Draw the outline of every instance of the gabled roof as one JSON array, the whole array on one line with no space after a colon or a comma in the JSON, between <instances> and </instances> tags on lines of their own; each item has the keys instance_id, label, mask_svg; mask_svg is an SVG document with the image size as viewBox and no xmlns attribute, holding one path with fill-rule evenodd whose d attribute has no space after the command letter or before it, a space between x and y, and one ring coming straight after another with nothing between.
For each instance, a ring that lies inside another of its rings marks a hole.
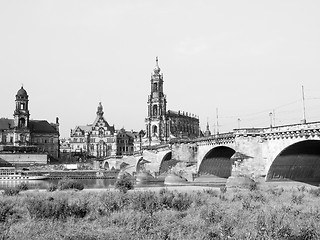
<instances>
[{"instance_id":1,"label":"gabled roof","mask_svg":"<svg viewBox=\"0 0 320 240\"><path fill-rule=\"evenodd\" d=\"M104 124L103 128L104 127L106 127L108 131L110 131L112 134L115 133L115 129L114 126L110 126L103 116L98 116L98 114L93 124L92 123L92 127L100 126L98 124L98 123L101 119Z\"/></svg>"},{"instance_id":2,"label":"gabled roof","mask_svg":"<svg viewBox=\"0 0 320 240\"><path fill-rule=\"evenodd\" d=\"M14 121L13 119L1 118L0 121L0 130L7 130L14 127Z\"/></svg>"},{"instance_id":3,"label":"gabled roof","mask_svg":"<svg viewBox=\"0 0 320 240\"><path fill-rule=\"evenodd\" d=\"M31 132L34 133L58 133L58 132L48 121L44 120L30 120L29 123L29 127Z\"/></svg>"},{"instance_id":4,"label":"gabled roof","mask_svg":"<svg viewBox=\"0 0 320 240\"><path fill-rule=\"evenodd\" d=\"M90 132L92 129L92 125L84 125L82 126L76 126L75 129L71 130L71 135L78 131L79 130L85 132Z\"/></svg>"}]
</instances>

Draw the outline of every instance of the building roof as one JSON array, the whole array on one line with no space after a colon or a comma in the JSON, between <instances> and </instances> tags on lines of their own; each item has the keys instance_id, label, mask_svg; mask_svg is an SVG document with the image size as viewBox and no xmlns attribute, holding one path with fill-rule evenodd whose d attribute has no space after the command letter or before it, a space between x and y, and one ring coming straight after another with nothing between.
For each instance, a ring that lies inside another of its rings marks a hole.
<instances>
[{"instance_id":1,"label":"building roof","mask_svg":"<svg viewBox=\"0 0 320 240\"><path fill-rule=\"evenodd\" d=\"M28 95L26 91L23 87L22 85L21 87L18 91L16 96L24 97L28 97Z\"/></svg>"},{"instance_id":2,"label":"building roof","mask_svg":"<svg viewBox=\"0 0 320 240\"><path fill-rule=\"evenodd\" d=\"M13 127L14 125L14 121L13 119L1 118L0 121L0 130L7 130Z\"/></svg>"},{"instance_id":3,"label":"building roof","mask_svg":"<svg viewBox=\"0 0 320 240\"><path fill-rule=\"evenodd\" d=\"M173 117L186 118L198 120L197 116L196 115L185 112L179 111L168 110L167 112L167 116L169 117Z\"/></svg>"},{"instance_id":4,"label":"building roof","mask_svg":"<svg viewBox=\"0 0 320 240\"><path fill-rule=\"evenodd\" d=\"M34 133L58 133L58 132L55 127L51 125L48 121L44 120L30 120L29 123L29 127L31 132Z\"/></svg>"}]
</instances>

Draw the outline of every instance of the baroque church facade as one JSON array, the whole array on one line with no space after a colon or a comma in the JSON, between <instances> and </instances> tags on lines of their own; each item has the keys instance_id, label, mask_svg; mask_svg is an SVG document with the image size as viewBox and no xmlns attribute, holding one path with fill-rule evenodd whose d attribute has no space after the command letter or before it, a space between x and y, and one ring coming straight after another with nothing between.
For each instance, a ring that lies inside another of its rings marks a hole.
<instances>
[{"instance_id":1,"label":"baroque church facade","mask_svg":"<svg viewBox=\"0 0 320 240\"><path fill-rule=\"evenodd\" d=\"M22 87L17 91L15 102L15 108L13 116L13 119L3 118L0 119L0 153L45 153L54 158L59 158L59 120L57 117L55 123L50 123L46 120L30 120L29 103L29 97L26 90Z\"/></svg>"},{"instance_id":2,"label":"baroque church facade","mask_svg":"<svg viewBox=\"0 0 320 240\"><path fill-rule=\"evenodd\" d=\"M156 145L166 143L173 139L178 138L194 138L199 137L200 132L199 125L199 118L195 115L187 112L167 110L167 103L166 96L164 93L164 89L163 84L164 82L162 73L158 63L158 58L156 58L156 65L151 76L151 91L148 97L148 115L145 119L146 131L143 142L144 146Z\"/></svg>"}]
</instances>

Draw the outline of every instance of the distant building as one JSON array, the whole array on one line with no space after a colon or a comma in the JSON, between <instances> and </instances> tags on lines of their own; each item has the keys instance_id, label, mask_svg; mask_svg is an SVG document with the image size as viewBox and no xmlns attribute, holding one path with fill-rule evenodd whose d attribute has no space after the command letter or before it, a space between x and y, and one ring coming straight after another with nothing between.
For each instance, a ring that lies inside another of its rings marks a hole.
<instances>
[{"instance_id":1,"label":"distant building","mask_svg":"<svg viewBox=\"0 0 320 240\"><path fill-rule=\"evenodd\" d=\"M76 126L70 133L70 138L68 142L71 151L74 155L78 154L79 155L93 156L99 158L117 155L131 155L134 151L134 147L133 143L134 135L132 132L128 132L123 129L116 131L114 126L110 126L103 116L104 115L103 108L100 102L97 110L97 114L96 118L92 124L80 126Z\"/></svg>"},{"instance_id":2,"label":"distant building","mask_svg":"<svg viewBox=\"0 0 320 240\"><path fill-rule=\"evenodd\" d=\"M137 134L132 131L130 132L122 128L116 133L116 146L117 152L116 150L116 155L133 155L134 153L134 141L136 137Z\"/></svg>"},{"instance_id":3,"label":"distant building","mask_svg":"<svg viewBox=\"0 0 320 240\"><path fill-rule=\"evenodd\" d=\"M167 110L167 103L166 96L163 90L163 75L160 71L160 68L158 64L158 58L156 58L156 66L151 76L151 92L148 98L148 115L145 120L146 128L146 132L143 141L143 145L154 145L168 142L170 139L177 138L194 138L199 136L199 118L193 114L188 113L186 112Z\"/></svg>"},{"instance_id":4,"label":"distant building","mask_svg":"<svg viewBox=\"0 0 320 240\"><path fill-rule=\"evenodd\" d=\"M59 158L59 122L57 117L55 123L50 123L46 120L30 120L29 105L29 97L25 89L22 86L16 94L16 106L13 115L14 119L0 118L0 152L29 153L45 153L54 158Z\"/></svg>"}]
</instances>

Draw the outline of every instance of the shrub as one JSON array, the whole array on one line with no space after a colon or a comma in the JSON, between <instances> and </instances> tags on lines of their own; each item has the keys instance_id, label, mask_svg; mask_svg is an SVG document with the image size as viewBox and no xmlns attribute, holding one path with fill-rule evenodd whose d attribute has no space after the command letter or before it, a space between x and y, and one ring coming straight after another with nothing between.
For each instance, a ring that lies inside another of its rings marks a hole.
<instances>
[{"instance_id":1,"label":"shrub","mask_svg":"<svg viewBox=\"0 0 320 240\"><path fill-rule=\"evenodd\" d=\"M165 191L160 194L159 193L159 197L158 202L161 208L172 209L178 211L184 211L188 209L191 205L193 201L191 197L191 196L186 193L173 192L169 191Z\"/></svg>"},{"instance_id":2,"label":"shrub","mask_svg":"<svg viewBox=\"0 0 320 240\"><path fill-rule=\"evenodd\" d=\"M213 204L209 205L204 205L200 210L200 217L206 221L208 223L217 223L221 221L223 216L223 212L221 210L217 205Z\"/></svg>"},{"instance_id":3,"label":"shrub","mask_svg":"<svg viewBox=\"0 0 320 240\"><path fill-rule=\"evenodd\" d=\"M303 192L306 191L306 187L305 186L301 186L299 187L298 185L297 189L299 192Z\"/></svg>"},{"instance_id":4,"label":"shrub","mask_svg":"<svg viewBox=\"0 0 320 240\"><path fill-rule=\"evenodd\" d=\"M23 182L22 182L17 186L17 190L18 189L21 191L27 191L29 189L29 185L27 183Z\"/></svg>"},{"instance_id":5,"label":"shrub","mask_svg":"<svg viewBox=\"0 0 320 240\"><path fill-rule=\"evenodd\" d=\"M299 235L297 239L302 239L307 240L318 239L318 234L314 225L313 224L309 226L304 226L300 228Z\"/></svg>"},{"instance_id":6,"label":"shrub","mask_svg":"<svg viewBox=\"0 0 320 240\"><path fill-rule=\"evenodd\" d=\"M270 188L266 191L269 193L270 193L275 196L280 196L284 191L285 190L281 187L282 188Z\"/></svg>"},{"instance_id":7,"label":"shrub","mask_svg":"<svg viewBox=\"0 0 320 240\"><path fill-rule=\"evenodd\" d=\"M249 185L249 189L250 191L254 191L258 190L258 186L256 182L251 182Z\"/></svg>"},{"instance_id":8,"label":"shrub","mask_svg":"<svg viewBox=\"0 0 320 240\"><path fill-rule=\"evenodd\" d=\"M280 227L277 231L277 236L281 239L292 239L292 230L290 226L286 225L282 226L280 226Z\"/></svg>"},{"instance_id":9,"label":"shrub","mask_svg":"<svg viewBox=\"0 0 320 240\"><path fill-rule=\"evenodd\" d=\"M291 197L291 202L297 204L302 204L302 201L305 195L304 194L300 194L298 195L294 193L293 193Z\"/></svg>"},{"instance_id":10,"label":"shrub","mask_svg":"<svg viewBox=\"0 0 320 240\"><path fill-rule=\"evenodd\" d=\"M219 195L217 190L209 189L204 189L203 192L213 197L218 197L218 195ZM223 191L225 191L224 194L226 192L226 188L223 188ZM222 193L221 189L220 190Z\"/></svg>"},{"instance_id":11,"label":"shrub","mask_svg":"<svg viewBox=\"0 0 320 240\"><path fill-rule=\"evenodd\" d=\"M0 203L0 223L3 222L5 222L9 217L10 216L14 213L14 205L11 201L1 200Z\"/></svg>"},{"instance_id":12,"label":"shrub","mask_svg":"<svg viewBox=\"0 0 320 240\"><path fill-rule=\"evenodd\" d=\"M57 190L58 188L59 187L55 184L51 183L52 184L49 184L46 190L49 192L53 192Z\"/></svg>"},{"instance_id":13,"label":"shrub","mask_svg":"<svg viewBox=\"0 0 320 240\"><path fill-rule=\"evenodd\" d=\"M134 210L139 211L143 211L151 214L159 209L160 207L159 203L158 198L154 193L150 192L139 192L141 193L137 193L132 196L131 195L130 207Z\"/></svg>"},{"instance_id":14,"label":"shrub","mask_svg":"<svg viewBox=\"0 0 320 240\"><path fill-rule=\"evenodd\" d=\"M227 192L227 187L220 187L220 191L223 195L224 194Z\"/></svg>"},{"instance_id":15,"label":"shrub","mask_svg":"<svg viewBox=\"0 0 320 240\"><path fill-rule=\"evenodd\" d=\"M52 198L44 199L35 198L27 199L26 203L26 207L28 211L31 218L38 219L51 219L64 220L68 217L82 218L86 216L89 211L88 202L86 201L76 201L69 203L67 199L64 198L56 199Z\"/></svg>"},{"instance_id":16,"label":"shrub","mask_svg":"<svg viewBox=\"0 0 320 240\"><path fill-rule=\"evenodd\" d=\"M180 211L184 211L188 209L191 205L192 204L192 200L188 194L184 193L176 193L172 201L171 205L174 210Z\"/></svg>"},{"instance_id":17,"label":"shrub","mask_svg":"<svg viewBox=\"0 0 320 240\"><path fill-rule=\"evenodd\" d=\"M20 192L20 190L16 188L6 188L5 190L4 188L3 195L8 196L14 196L19 194Z\"/></svg>"},{"instance_id":18,"label":"shrub","mask_svg":"<svg viewBox=\"0 0 320 240\"><path fill-rule=\"evenodd\" d=\"M58 183L58 189L61 190L73 189L82 190L84 189L84 185L82 183L78 182L77 181L72 179L64 178L65 179L61 179Z\"/></svg>"},{"instance_id":19,"label":"shrub","mask_svg":"<svg viewBox=\"0 0 320 240\"><path fill-rule=\"evenodd\" d=\"M119 190L120 192L125 193L129 190L133 189L134 188L133 183L129 176L128 176L124 174L118 179L117 180L115 184L115 188Z\"/></svg>"},{"instance_id":20,"label":"shrub","mask_svg":"<svg viewBox=\"0 0 320 240\"><path fill-rule=\"evenodd\" d=\"M313 188L309 190L309 192L312 196L317 197L319 197L320 195L320 188Z\"/></svg>"}]
</instances>

